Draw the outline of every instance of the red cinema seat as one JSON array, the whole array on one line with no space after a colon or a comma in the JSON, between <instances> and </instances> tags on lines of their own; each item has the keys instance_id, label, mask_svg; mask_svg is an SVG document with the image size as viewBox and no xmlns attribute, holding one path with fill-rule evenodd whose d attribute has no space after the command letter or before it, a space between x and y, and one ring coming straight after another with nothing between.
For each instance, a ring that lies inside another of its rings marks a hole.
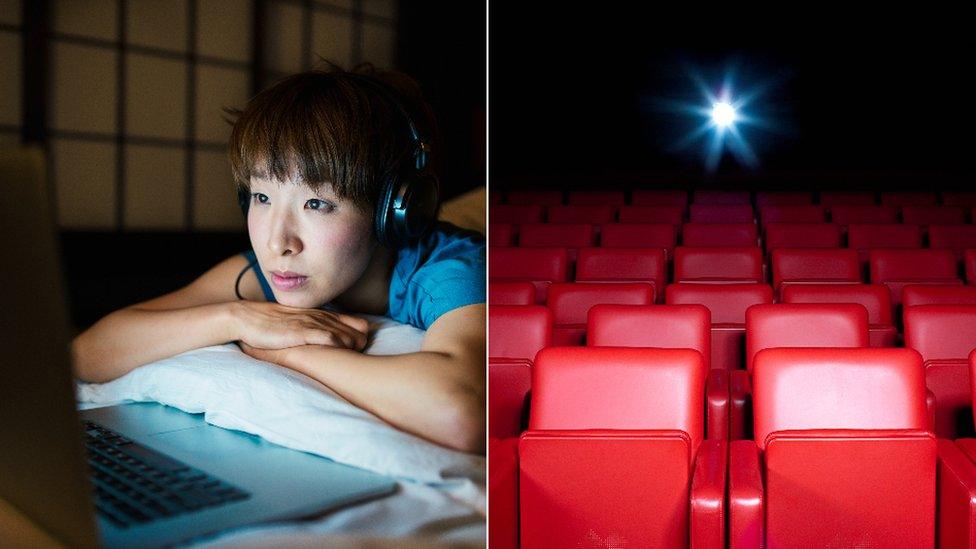
<instances>
[{"instance_id":1,"label":"red cinema seat","mask_svg":"<svg viewBox=\"0 0 976 549\"><path fill-rule=\"evenodd\" d=\"M929 248L934 249L948 249L952 251L958 260L963 261L965 250L970 249L976 249L976 226L972 225L931 225L928 232L929 244Z\"/></svg>"},{"instance_id":2,"label":"red cinema seat","mask_svg":"<svg viewBox=\"0 0 976 549\"><path fill-rule=\"evenodd\" d=\"M956 206L939 206L930 205L926 206L904 206L901 208L902 212L902 223L911 224L922 226L937 225L960 225L966 223L965 215L965 211L962 207Z\"/></svg>"},{"instance_id":3,"label":"red cinema seat","mask_svg":"<svg viewBox=\"0 0 976 549\"><path fill-rule=\"evenodd\" d=\"M853 224L848 227L848 247L857 250L859 262L866 274L869 251L873 249L917 249L922 247L922 234L920 229L917 225L897 224Z\"/></svg>"},{"instance_id":4,"label":"red cinema seat","mask_svg":"<svg viewBox=\"0 0 976 549\"><path fill-rule=\"evenodd\" d=\"M596 236L592 226L588 224L555 224L539 223L522 225L520 230L519 241L519 246L523 248L537 248L558 247L567 248L570 271L575 263L578 249L596 245Z\"/></svg>"},{"instance_id":5,"label":"red cinema seat","mask_svg":"<svg viewBox=\"0 0 976 549\"><path fill-rule=\"evenodd\" d=\"M968 249L964 251L964 265L966 281L970 285L976 285L976 249Z\"/></svg>"},{"instance_id":6,"label":"red cinema seat","mask_svg":"<svg viewBox=\"0 0 976 549\"><path fill-rule=\"evenodd\" d=\"M502 305L531 305L536 303L536 290L534 285L530 282L489 282L489 306Z\"/></svg>"},{"instance_id":7,"label":"red cinema seat","mask_svg":"<svg viewBox=\"0 0 976 549\"><path fill-rule=\"evenodd\" d=\"M686 223L682 229L682 245L688 247L749 247L758 245L758 235L756 223Z\"/></svg>"},{"instance_id":8,"label":"red cinema seat","mask_svg":"<svg viewBox=\"0 0 976 549\"><path fill-rule=\"evenodd\" d=\"M633 190L631 197L631 204L635 206L679 206L683 209L687 207L688 201L688 195L686 191L682 190Z\"/></svg>"},{"instance_id":9,"label":"red cinema seat","mask_svg":"<svg viewBox=\"0 0 976 549\"><path fill-rule=\"evenodd\" d=\"M957 285L938 285L912 284L904 287L902 294L902 302L903 308L919 305L976 305L976 287Z\"/></svg>"},{"instance_id":10,"label":"red cinema seat","mask_svg":"<svg viewBox=\"0 0 976 549\"><path fill-rule=\"evenodd\" d=\"M937 200L936 192L915 191L892 191L888 192L881 192L881 205L902 206L936 205Z\"/></svg>"},{"instance_id":11,"label":"red cinema seat","mask_svg":"<svg viewBox=\"0 0 976 549\"><path fill-rule=\"evenodd\" d=\"M544 206L561 205L563 202L563 192L559 190L512 190L508 192L508 204L517 205L539 205Z\"/></svg>"},{"instance_id":12,"label":"red cinema seat","mask_svg":"<svg viewBox=\"0 0 976 549\"><path fill-rule=\"evenodd\" d=\"M501 204L492 206L489 210L489 225L496 224L506 224L519 225L527 223L538 223L543 221L544 213L544 207L537 205L523 205Z\"/></svg>"},{"instance_id":13,"label":"red cinema seat","mask_svg":"<svg viewBox=\"0 0 976 549\"><path fill-rule=\"evenodd\" d=\"M763 282L762 253L760 247L720 248L692 248L680 246L675 248L674 261L674 282L721 283Z\"/></svg>"},{"instance_id":14,"label":"red cinema seat","mask_svg":"<svg viewBox=\"0 0 976 549\"><path fill-rule=\"evenodd\" d=\"M813 204L812 193L807 191L771 191L769 192L756 192L756 204L759 209L769 206L801 206Z\"/></svg>"},{"instance_id":15,"label":"red cinema seat","mask_svg":"<svg viewBox=\"0 0 976 549\"><path fill-rule=\"evenodd\" d=\"M942 204L950 206L976 207L976 192L964 192L944 191L942 194Z\"/></svg>"},{"instance_id":16,"label":"red cinema seat","mask_svg":"<svg viewBox=\"0 0 976 549\"><path fill-rule=\"evenodd\" d=\"M620 304L649 305L654 303L653 286L648 283L556 283L551 286L547 304L553 316L553 329L552 342L553 346L580 346L585 345L587 315L590 308L597 304Z\"/></svg>"},{"instance_id":17,"label":"red cinema seat","mask_svg":"<svg viewBox=\"0 0 976 549\"><path fill-rule=\"evenodd\" d=\"M828 208L839 205L852 205L861 206L876 205L876 200L875 193L868 191L821 191L819 199L819 203Z\"/></svg>"},{"instance_id":18,"label":"red cinema seat","mask_svg":"<svg viewBox=\"0 0 976 549\"><path fill-rule=\"evenodd\" d=\"M706 368L710 363L710 313L704 305L610 305L603 304L593 306L589 311L587 329L588 345L602 347L630 347L683 348L696 350L702 354ZM729 405L728 374L726 370L716 369L710 371L706 384L706 414L707 438L723 440L728 439Z\"/></svg>"},{"instance_id":19,"label":"red cinema seat","mask_svg":"<svg viewBox=\"0 0 976 549\"><path fill-rule=\"evenodd\" d=\"M547 348L539 354L533 370L533 388L529 430L522 435L519 446L520 535L521 549L591 546L676 547L699 546L724 547L726 441L703 440L703 400L706 370L700 354L689 349L609 348Z\"/></svg>"},{"instance_id":20,"label":"red cinema seat","mask_svg":"<svg viewBox=\"0 0 976 549\"><path fill-rule=\"evenodd\" d=\"M954 442L947 439L938 439L938 499L938 548L969 548L976 547L976 506L973 502L976 498L976 438L963 438ZM976 375L976 370L970 374Z\"/></svg>"},{"instance_id":21,"label":"red cinema seat","mask_svg":"<svg viewBox=\"0 0 976 549\"><path fill-rule=\"evenodd\" d=\"M827 220L823 206L807 204L805 205L772 205L762 206L759 208L761 224L765 226L770 223L823 223Z\"/></svg>"},{"instance_id":22,"label":"red cinema seat","mask_svg":"<svg viewBox=\"0 0 976 549\"><path fill-rule=\"evenodd\" d=\"M598 225L613 222L615 215L615 207L607 205L557 205L555 206L549 206L547 210L547 222L553 224L583 224Z\"/></svg>"},{"instance_id":23,"label":"red cinema seat","mask_svg":"<svg viewBox=\"0 0 976 549\"><path fill-rule=\"evenodd\" d=\"M900 306L902 290L907 284L962 284L957 275L957 267L954 254L948 250L919 249L921 250L870 250L869 255L869 263L870 279L872 283L883 283L891 289L892 301L896 308Z\"/></svg>"},{"instance_id":24,"label":"red cinema seat","mask_svg":"<svg viewBox=\"0 0 976 549\"><path fill-rule=\"evenodd\" d=\"M522 431L526 408L526 398L529 392L531 379L531 366L538 351L551 345L552 315L546 307L534 305L515 306L493 306L489 308L489 381L491 385L489 403L489 437L515 437Z\"/></svg>"},{"instance_id":25,"label":"red cinema seat","mask_svg":"<svg viewBox=\"0 0 976 549\"><path fill-rule=\"evenodd\" d=\"M669 224L675 226L679 226L683 223L685 208L682 206L674 206L662 205L658 206L648 205L637 205L633 206L621 206L618 210L618 221L621 223L640 223Z\"/></svg>"},{"instance_id":26,"label":"red cinema seat","mask_svg":"<svg viewBox=\"0 0 976 549\"><path fill-rule=\"evenodd\" d=\"M755 438L730 443L729 480L729 547L935 547L937 441L927 429L924 381L918 354L906 349L769 349L757 356L755 374Z\"/></svg>"},{"instance_id":27,"label":"red cinema seat","mask_svg":"<svg viewBox=\"0 0 976 549\"><path fill-rule=\"evenodd\" d=\"M771 223L765 226L765 246L767 253L771 253L773 249L784 248L840 248L842 244L842 235L840 226L832 223Z\"/></svg>"},{"instance_id":28,"label":"red cinema seat","mask_svg":"<svg viewBox=\"0 0 976 549\"><path fill-rule=\"evenodd\" d=\"M885 285L875 284L847 284L833 285L811 284L789 284L782 289L782 303L854 303L862 305L867 309L869 328L869 343L871 347L894 347L898 345L898 332L893 322L893 315L889 289Z\"/></svg>"},{"instance_id":29,"label":"red cinema seat","mask_svg":"<svg viewBox=\"0 0 976 549\"><path fill-rule=\"evenodd\" d=\"M779 293L783 284L804 283L837 284L862 283L856 251L847 249L804 249L780 248L772 251L771 258L774 291Z\"/></svg>"},{"instance_id":30,"label":"red cinema seat","mask_svg":"<svg viewBox=\"0 0 976 549\"><path fill-rule=\"evenodd\" d=\"M752 305L773 303L773 296L771 287L765 283L716 285L678 283L669 285L666 289L665 302L670 305L701 304L709 309L711 317L711 369L733 370L744 368L745 312Z\"/></svg>"},{"instance_id":31,"label":"red cinema seat","mask_svg":"<svg viewBox=\"0 0 976 549\"><path fill-rule=\"evenodd\" d=\"M732 191L699 189L694 191L693 196L693 203L700 204L719 205L742 204L751 204L751 195L749 191L743 190L730 190Z\"/></svg>"},{"instance_id":32,"label":"red cinema seat","mask_svg":"<svg viewBox=\"0 0 976 549\"><path fill-rule=\"evenodd\" d=\"M905 308L903 316L905 347L917 350L924 360L926 384L935 397L935 420L934 433L941 438L954 438L976 434L973 427L972 396L968 357L976 345L976 305L919 305Z\"/></svg>"},{"instance_id":33,"label":"red cinema seat","mask_svg":"<svg viewBox=\"0 0 976 549\"><path fill-rule=\"evenodd\" d=\"M898 223L898 211L895 206L885 205L878 206L858 205L835 205L830 208L832 222L846 227L852 224L891 224Z\"/></svg>"},{"instance_id":34,"label":"red cinema seat","mask_svg":"<svg viewBox=\"0 0 976 549\"><path fill-rule=\"evenodd\" d=\"M501 192L493 189L489 191L488 195L489 197L489 203L491 206L498 205L503 203L503 197Z\"/></svg>"},{"instance_id":35,"label":"red cinema seat","mask_svg":"<svg viewBox=\"0 0 976 549\"><path fill-rule=\"evenodd\" d=\"M676 244L676 235L675 226L670 224L617 223L601 225L600 246L604 248L660 248L666 250L666 257L672 257L674 248Z\"/></svg>"},{"instance_id":36,"label":"red cinema seat","mask_svg":"<svg viewBox=\"0 0 976 549\"><path fill-rule=\"evenodd\" d=\"M536 287L536 294L535 303L540 304L545 304L549 285L554 282L563 282L567 280L568 270L568 261L566 248L495 248L488 254L489 272L489 282L530 282Z\"/></svg>"},{"instance_id":37,"label":"red cinema seat","mask_svg":"<svg viewBox=\"0 0 976 549\"><path fill-rule=\"evenodd\" d=\"M754 222L754 214L751 204L701 204L695 203L690 206L690 221L694 223L749 223Z\"/></svg>"},{"instance_id":38,"label":"red cinema seat","mask_svg":"<svg viewBox=\"0 0 976 549\"><path fill-rule=\"evenodd\" d=\"M488 526L488 549L516 549L519 543L518 520L518 438L489 438L488 447L488 473L489 513L491 520Z\"/></svg>"},{"instance_id":39,"label":"red cinema seat","mask_svg":"<svg viewBox=\"0 0 976 549\"><path fill-rule=\"evenodd\" d=\"M626 204L625 195L624 191L616 191L608 190L606 191L569 191L569 197L568 204L573 205L603 205L618 206Z\"/></svg>"},{"instance_id":40,"label":"red cinema seat","mask_svg":"<svg viewBox=\"0 0 976 549\"><path fill-rule=\"evenodd\" d=\"M667 262L664 249L658 248L582 248L579 253L575 278L576 282L642 282L651 284L653 292L653 302L657 302L659 293L663 295L663 290L666 283L666 268Z\"/></svg>"},{"instance_id":41,"label":"red cinema seat","mask_svg":"<svg viewBox=\"0 0 976 549\"><path fill-rule=\"evenodd\" d=\"M515 238L516 234L513 225L509 224L492 224L488 226L488 238L490 247L508 247L515 245Z\"/></svg>"}]
</instances>

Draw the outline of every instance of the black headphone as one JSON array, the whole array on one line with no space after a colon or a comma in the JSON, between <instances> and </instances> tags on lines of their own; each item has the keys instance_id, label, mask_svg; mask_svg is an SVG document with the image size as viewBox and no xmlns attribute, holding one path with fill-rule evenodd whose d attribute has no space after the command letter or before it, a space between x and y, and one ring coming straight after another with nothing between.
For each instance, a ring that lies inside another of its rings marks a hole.
<instances>
[{"instance_id":1,"label":"black headphone","mask_svg":"<svg viewBox=\"0 0 976 549\"><path fill-rule=\"evenodd\" d=\"M386 247L395 248L402 247L425 234L435 220L439 202L439 183L435 175L428 170L429 145L424 141L407 110L388 86L373 78L357 73L343 73L342 77L348 77L372 87L401 113L407 124L412 146L410 153L413 162L399 162L384 172L380 195L374 215L374 232L379 242ZM238 187L238 201L246 219L251 197L245 189Z\"/></svg>"}]
</instances>

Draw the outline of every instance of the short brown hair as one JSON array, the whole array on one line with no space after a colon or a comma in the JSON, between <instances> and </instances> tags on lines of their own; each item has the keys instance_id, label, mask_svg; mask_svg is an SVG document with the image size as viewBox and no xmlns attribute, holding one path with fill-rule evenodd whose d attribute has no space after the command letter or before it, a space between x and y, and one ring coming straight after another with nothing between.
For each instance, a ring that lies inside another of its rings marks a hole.
<instances>
[{"instance_id":1,"label":"short brown hair","mask_svg":"<svg viewBox=\"0 0 976 549\"><path fill-rule=\"evenodd\" d=\"M379 199L380 187L384 174L401 168L412 146L405 118L382 92L360 78L366 76L378 81L394 95L409 114L427 142L436 139L432 112L421 96L417 83L402 73L375 70L371 65L362 65L348 72L329 64L326 69L315 69L283 78L251 99L243 110L225 109L234 119L229 145L230 168L239 189L249 193L251 176L284 181L294 175L302 185L315 189L328 182L338 198L349 200L364 212L371 213Z\"/></svg>"}]
</instances>

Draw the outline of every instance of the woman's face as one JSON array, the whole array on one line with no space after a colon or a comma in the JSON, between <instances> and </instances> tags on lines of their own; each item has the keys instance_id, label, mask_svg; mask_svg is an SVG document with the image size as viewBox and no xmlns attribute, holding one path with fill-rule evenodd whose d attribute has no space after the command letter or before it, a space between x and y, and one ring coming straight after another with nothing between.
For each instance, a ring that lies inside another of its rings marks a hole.
<instances>
[{"instance_id":1,"label":"woman's face","mask_svg":"<svg viewBox=\"0 0 976 549\"><path fill-rule=\"evenodd\" d=\"M351 202L337 198L327 183L317 192L290 180L283 182L252 177L250 203L247 221L251 243L257 258L278 302L292 307L317 308L331 301L354 285L364 273L378 244L372 233L372 220Z\"/></svg>"}]
</instances>

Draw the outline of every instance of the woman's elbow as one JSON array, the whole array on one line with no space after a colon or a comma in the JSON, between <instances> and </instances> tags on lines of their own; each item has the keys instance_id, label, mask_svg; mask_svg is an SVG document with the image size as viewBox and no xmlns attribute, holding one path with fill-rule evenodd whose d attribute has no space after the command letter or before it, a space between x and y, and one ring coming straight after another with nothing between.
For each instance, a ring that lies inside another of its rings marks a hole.
<instances>
[{"instance_id":1,"label":"woman's elbow","mask_svg":"<svg viewBox=\"0 0 976 549\"><path fill-rule=\"evenodd\" d=\"M445 426L445 439L442 443L453 449L468 453L483 454L485 450L486 416L484 396L471 391L459 391L452 400L449 410L443 416L448 419Z\"/></svg>"}]
</instances>

